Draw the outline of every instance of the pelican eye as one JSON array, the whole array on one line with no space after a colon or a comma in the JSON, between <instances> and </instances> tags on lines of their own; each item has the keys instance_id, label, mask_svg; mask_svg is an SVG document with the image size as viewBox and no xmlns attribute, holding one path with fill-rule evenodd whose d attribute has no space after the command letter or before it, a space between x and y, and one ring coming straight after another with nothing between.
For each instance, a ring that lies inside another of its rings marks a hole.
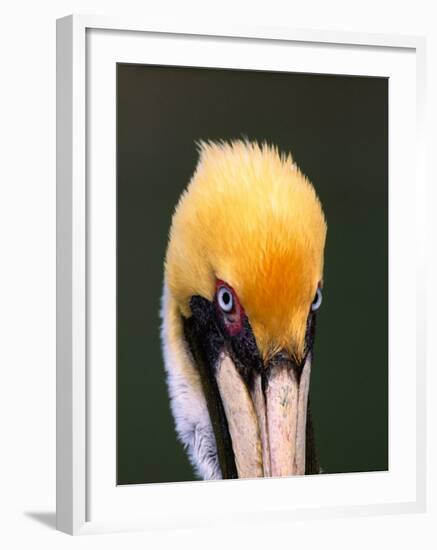
<instances>
[{"instance_id":1,"label":"pelican eye","mask_svg":"<svg viewBox=\"0 0 437 550\"><path fill-rule=\"evenodd\" d=\"M222 286L218 290L217 297L219 306L223 311L228 313L232 311L233 307L233 298L232 294L228 288Z\"/></svg>"},{"instance_id":2,"label":"pelican eye","mask_svg":"<svg viewBox=\"0 0 437 550\"><path fill-rule=\"evenodd\" d=\"M322 292L320 288L318 288L315 296L311 306L311 310L314 311L318 310L322 302Z\"/></svg>"}]
</instances>

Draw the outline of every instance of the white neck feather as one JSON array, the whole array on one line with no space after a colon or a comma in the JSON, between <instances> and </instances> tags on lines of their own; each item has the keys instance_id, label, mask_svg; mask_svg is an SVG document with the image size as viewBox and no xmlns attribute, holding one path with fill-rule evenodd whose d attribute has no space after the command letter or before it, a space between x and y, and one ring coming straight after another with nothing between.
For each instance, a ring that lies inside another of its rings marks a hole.
<instances>
[{"instance_id":1,"label":"white neck feather","mask_svg":"<svg viewBox=\"0 0 437 550\"><path fill-rule=\"evenodd\" d=\"M192 356L184 338L179 313L171 309L176 307L171 298L167 284L164 280L163 293L161 303L161 339L171 408L175 422L176 430L179 438L187 452L191 462L199 476L207 480L222 478L218 457L215 438L206 402L198 372L194 365Z\"/></svg>"}]
</instances>

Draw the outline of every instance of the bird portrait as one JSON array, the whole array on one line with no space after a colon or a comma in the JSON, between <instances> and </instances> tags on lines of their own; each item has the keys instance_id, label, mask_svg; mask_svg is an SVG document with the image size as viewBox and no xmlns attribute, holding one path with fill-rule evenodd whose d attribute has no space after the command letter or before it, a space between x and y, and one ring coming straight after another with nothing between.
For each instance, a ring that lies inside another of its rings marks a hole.
<instances>
[{"instance_id":1,"label":"bird portrait","mask_svg":"<svg viewBox=\"0 0 437 550\"><path fill-rule=\"evenodd\" d=\"M308 485L334 475L388 470L389 461L389 101L389 78L282 71L119 63L117 67L116 195L114 232L116 320L113 345L116 349L116 444L118 485L178 483L212 480L291 477L291 481ZM293 477L315 474L318 478L298 479Z\"/></svg>"},{"instance_id":2,"label":"bird portrait","mask_svg":"<svg viewBox=\"0 0 437 550\"><path fill-rule=\"evenodd\" d=\"M313 185L295 163L290 153L281 151L273 144L237 140L199 143L199 158L194 174L180 197L173 214L165 258L161 318L161 340L170 405L177 434L197 475L204 480L271 477L318 474L320 470L309 400L309 393L314 354L317 314L324 298L323 271L327 225L321 203Z\"/></svg>"}]
</instances>

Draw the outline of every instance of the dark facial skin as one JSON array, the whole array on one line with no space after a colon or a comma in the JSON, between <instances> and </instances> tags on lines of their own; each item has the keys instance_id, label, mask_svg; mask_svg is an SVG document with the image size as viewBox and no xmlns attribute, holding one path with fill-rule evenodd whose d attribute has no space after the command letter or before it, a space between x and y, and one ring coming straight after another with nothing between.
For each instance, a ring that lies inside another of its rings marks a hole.
<instances>
[{"instance_id":1,"label":"dark facial skin","mask_svg":"<svg viewBox=\"0 0 437 550\"><path fill-rule=\"evenodd\" d=\"M200 296L192 296L190 303L192 315L187 319L183 318L184 332L196 365L199 370L217 445L217 450L223 478L227 479L238 478L233 449L227 421L215 377L214 369L221 351L225 350L229 353L241 376L250 389L254 372L262 372L263 388L267 384L270 370L279 357L273 357L267 364L263 364L249 321L240 305L236 302L235 311L239 315L224 315L218 306L216 296L212 302ZM306 430L306 457L305 474L318 474L320 470L315 450L313 430L309 403L308 402ZM290 367L296 370L299 376L308 354L312 352L315 333L316 313L310 311L307 322L307 328L305 340L305 354L303 360L298 363L292 358L288 359Z\"/></svg>"}]
</instances>

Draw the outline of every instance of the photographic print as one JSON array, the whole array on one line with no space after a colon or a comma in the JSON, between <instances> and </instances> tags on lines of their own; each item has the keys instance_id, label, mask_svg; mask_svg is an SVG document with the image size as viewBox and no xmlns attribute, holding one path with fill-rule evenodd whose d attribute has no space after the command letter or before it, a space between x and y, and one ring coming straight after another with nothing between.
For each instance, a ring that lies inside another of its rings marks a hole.
<instances>
[{"instance_id":1,"label":"photographic print","mask_svg":"<svg viewBox=\"0 0 437 550\"><path fill-rule=\"evenodd\" d=\"M117 64L117 484L130 484L380 471L388 469L388 79L384 78L204 68Z\"/></svg>"}]
</instances>

